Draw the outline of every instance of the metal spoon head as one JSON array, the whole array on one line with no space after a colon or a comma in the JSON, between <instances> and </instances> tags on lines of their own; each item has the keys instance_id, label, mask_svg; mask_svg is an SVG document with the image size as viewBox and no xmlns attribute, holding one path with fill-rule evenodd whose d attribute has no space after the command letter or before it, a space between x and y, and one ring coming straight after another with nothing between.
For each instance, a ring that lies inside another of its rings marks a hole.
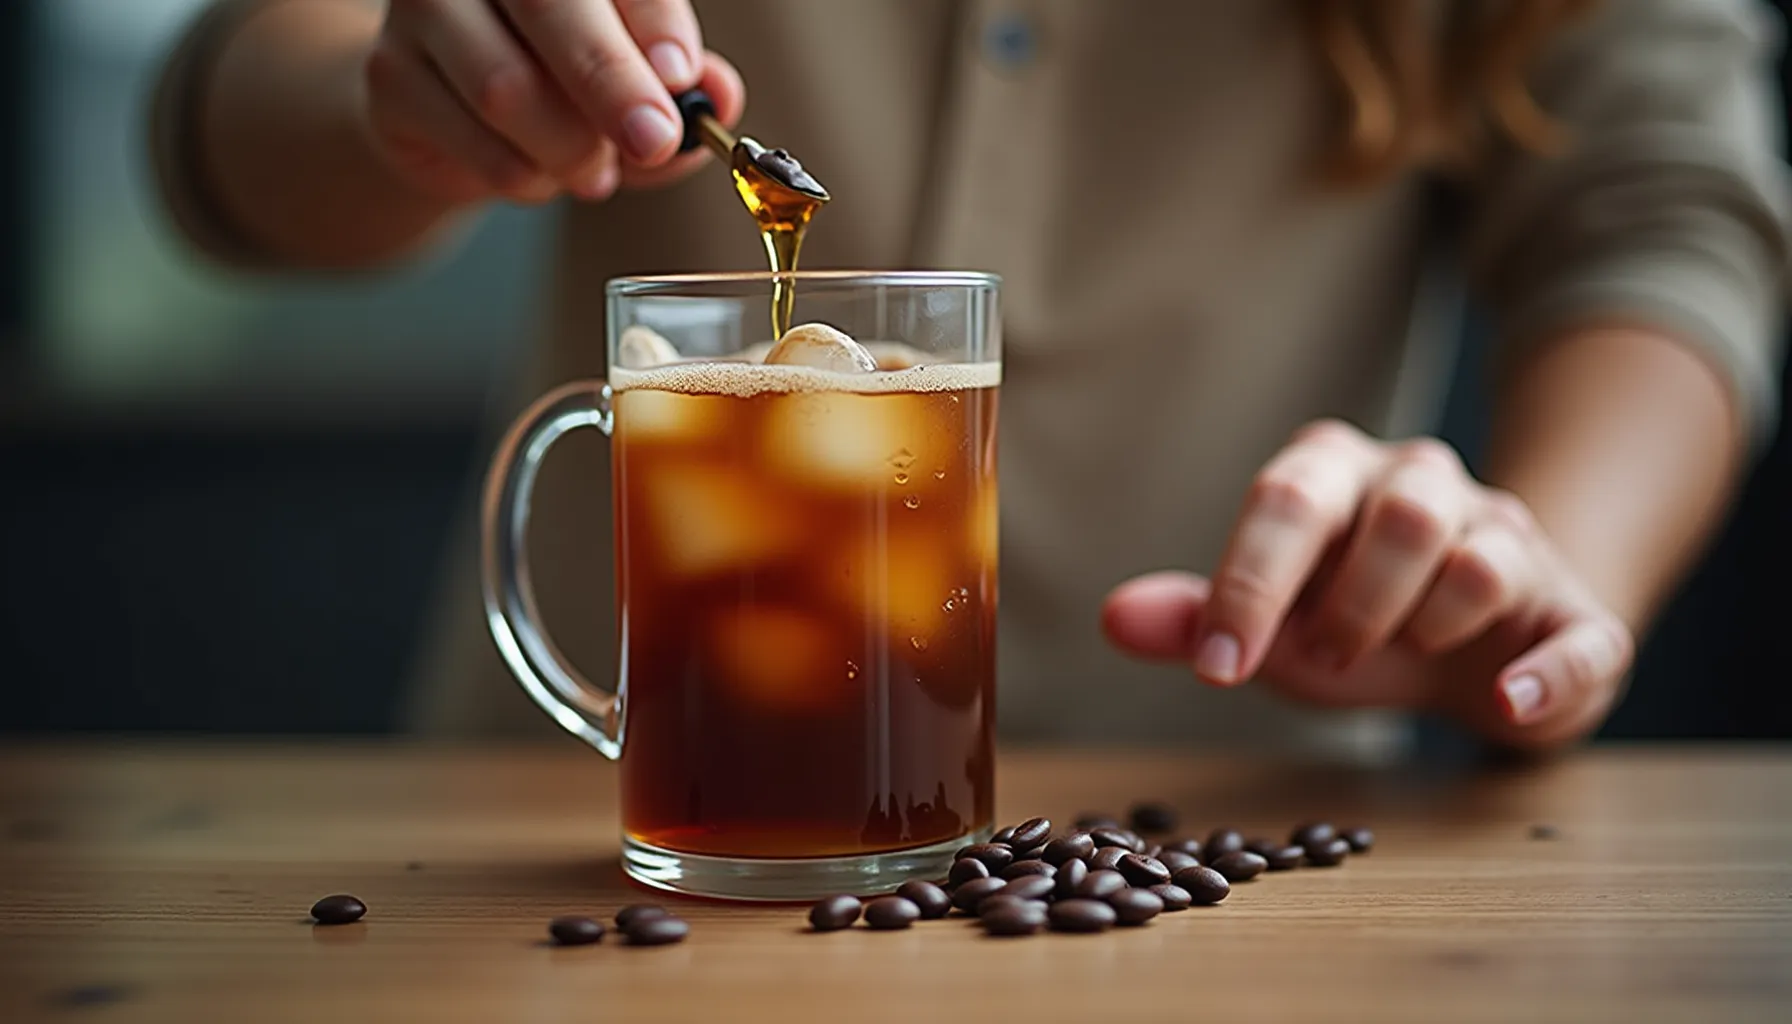
<instances>
[{"instance_id":1,"label":"metal spoon head","mask_svg":"<svg viewBox=\"0 0 1792 1024\"><path fill-rule=\"evenodd\" d=\"M784 149L767 149L751 138L743 137L736 144L734 159L738 166L744 159L775 184L792 192L818 202L828 202L831 197L825 188L793 157Z\"/></svg>"}]
</instances>

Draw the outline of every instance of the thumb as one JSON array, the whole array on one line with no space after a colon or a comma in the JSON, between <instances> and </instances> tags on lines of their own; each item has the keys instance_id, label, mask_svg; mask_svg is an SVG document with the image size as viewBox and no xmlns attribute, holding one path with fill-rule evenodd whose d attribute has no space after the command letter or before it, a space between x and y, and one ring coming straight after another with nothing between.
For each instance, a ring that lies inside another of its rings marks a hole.
<instances>
[{"instance_id":1,"label":"thumb","mask_svg":"<svg viewBox=\"0 0 1792 1024\"><path fill-rule=\"evenodd\" d=\"M1192 657L1194 640L1202 614L1206 609L1211 587L1207 578L1186 572L1162 571L1138 576L1116 587L1104 601L1101 619L1104 634L1117 649L1136 657L1154 660L1186 662Z\"/></svg>"}]
</instances>

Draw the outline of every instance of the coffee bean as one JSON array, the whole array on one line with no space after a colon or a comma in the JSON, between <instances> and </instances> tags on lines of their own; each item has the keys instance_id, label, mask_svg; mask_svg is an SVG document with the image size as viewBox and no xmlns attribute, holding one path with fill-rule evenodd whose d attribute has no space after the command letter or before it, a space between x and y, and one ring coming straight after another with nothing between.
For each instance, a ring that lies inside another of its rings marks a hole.
<instances>
[{"instance_id":1,"label":"coffee bean","mask_svg":"<svg viewBox=\"0 0 1792 1024\"><path fill-rule=\"evenodd\" d=\"M1010 880L1028 876L1042 876L1049 879L1055 875L1057 869L1052 865L1042 860L1029 860L1016 861L999 873L999 877Z\"/></svg>"},{"instance_id":2,"label":"coffee bean","mask_svg":"<svg viewBox=\"0 0 1792 1024\"><path fill-rule=\"evenodd\" d=\"M996 831L992 836L990 840L991 843L1006 845L1011 843L1015 830L1013 826L1009 826Z\"/></svg>"},{"instance_id":3,"label":"coffee bean","mask_svg":"<svg viewBox=\"0 0 1792 1024\"><path fill-rule=\"evenodd\" d=\"M1178 838L1167 842L1162 846L1165 852L1178 852L1199 858L1202 853L1201 843L1197 840L1192 838Z\"/></svg>"},{"instance_id":4,"label":"coffee bean","mask_svg":"<svg viewBox=\"0 0 1792 1024\"><path fill-rule=\"evenodd\" d=\"M1127 838L1130 851L1136 853L1142 853L1146 848L1146 843L1143 837L1133 831L1126 829L1119 829L1118 832L1123 836Z\"/></svg>"},{"instance_id":5,"label":"coffee bean","mask_svg":"<svg viewBox=\"0 0 1792 1024\"><path fill-rule=\"evenodd\" d=\"M654 916L667 916L668 912L664 907L654 904L636 904L623 907L614 915L614 921L618 928L626 930L632 922Z\"/></svg>"},{"instance_id":6,"label":"coffee bean","mask_svg":"<svg viewBox=\"0 0 1792 1024\"><path fill-rule=\"evenodd\" d=\"M973 859L982 862L992 874L1005 867L1015 859L1014 851L1009 846L990 843L969 845L956 852L955 859Z\"/></svg>"},{"instance_id":7,"label":"coffee bean","mask_svg":"<svg viewBox=\"0 0 1792 1024\"><path fill-rule=\"evenodd\" d=\"M1282 847L1260 855L1265 858L1267 870L1274 872L1292 870L1298 867L1304 854L1303 847L1289 845Z\"/></svg>"},{"instance_id":8,"label":"coffee bean","mask_svg":"<svg viewBox=\"0 0 1792 1024\"><path fill-rule=\"evenodd\" d=\"M1129 851L1123 846L1111 846L1098 849L1092 856L1087 859L1087 864L1091 870L1114 870L1122 858L1129 855Z\"/></svg>"},{"instance_id":9,"label":"coffee bean","mask_svg":"<svg viewBox=\"0 0 1792 1024\"><path fill-rule=\"evenodd\" d=\"M1247 881L1256 877L1267 868L1267 859L1258 854L1242 850L1227 854L1217 859L1211 864L1212 868L1233 883Z\"/></svg>"},{"instance_id":10,"label":"coffee bean","mask_svg":"<svg viewBox=\"0 0 1792 1024\"><path fill-rule=\"evenodd\" d=\"M1074 933L1092 933L1104 931L1117 921L1116 911L1106 903L1095 899L1074 898L1052 904L1047 913L1049 922L1053 930Z\"/></svg>"},{"instance_id":11,"label":"coffee bean","mask_svg":"<svg viewBox=\"0 0 1792 1024\"><path fill-rule=\"evenodd\" d=\"M982 917L988 914L1000 913L1006 907L1029 904L1038 905L1043 905L1043 901L1028 899L998 891L980 901L975 912L976 916Z\"/></svg>"},{"instance_id":12,"label":"coffee bean","mask_svg":"<svg viewBox=\"0 0 1792 1024\"><path fill-rule=\"evenodd\" d=\"M897 896L884 896L872 900L865 905L863 917L868 927L875 930L894 930L905 929L921 917L920 908L908 899Z\"/></svg>"},{"instance_id":13,"label":"coffee bean","mask_svg":"<svg viewBox=\"0 0 1792 1024\"><path fill-rule=\"evenodd\" d=\"M987 914L980 915L980 922L986 933L992 936L1010 937L1036 934L1048 924L1048 915L1045 905L1035 902L1015 900L1000 906Z\"/></svg>"},{"instance_id":14,"label":"coffee bean","mask_svg":"<svg viewBox=\"0 0 1792 1024\"><path fill-rule=\"evenodd\" d=\"M1156 857L1172 873L1187 867L1196 866L1201 863L1198 857L1179 850L1164 850Z\"/></svg>"},{"instance_id":15,"label":"coffee bean","mask_svg":"<svg viewBox=\"0 0 1792 1024\"><path fill-rule=\"evenodd\" d=\"M689 926L684 920L667 914L637 918L624 930L631 944L639 946L654 946L672 944L683 941L689 933Z\"/></svg>"},{"instance_id":16,"label":"coffee bean","mask_svg":"<svg viewBox=\"0 0 1792 1024\"><path fill-rule=\"evenodd\" d=\"M1054 879L1056 897L1061 898L1068 898L1074 895L1077 888L1090 871L1087 865L1083 860L1070 860L1060 865Z\"/></svg>"},{"instance_id":17,"label":"coffee bean","mask_svg":"<svg viewBox=\"0 0 1792 1024\"><path fill-rule=\"evenodd\" d=\"M1066 860L1086 858L1093 854L1096 848L1093 840L1088 833L1080 831L1053 839L1043 847L1042 859L1051 864L1061 866Z\"/></svg>"},{"instance_id":18,"label":"coffee bean","mask_svg":"<svg viewBox=\"0 0 1792 1024\"><path fill-rule=\"evenodd\" d=\"M1533 840L1545 841L1558 839L1561 835L1560 830L1554 825L1538 823L1531 826L1529 830L1529 838Z\"/></svg>"},{"instance_id":19,"label":"coffee bean","mask_svg":"<svg viewBox=\"0 0 1792 1024\"><path fill-rule=\"evenodd\" d=\"M1163 845L1156 843L1148 843L1140 852L1142 856L1161 859L1160 856L1163 851Z\"/></svg>"},{"instance_id":20,"label":"coffee bean","mask_svg":"<svg viewBox=\"0 0 1792 1024\"><path fill-rule=\"evenodd\" d=\"M1346 829L1339 834L1345 839L1353 853L1359 854L1368 852L1374 846L1375 836L1371 829L1359 826Z\"/></svg>"},{"instance_id":21,"label":"coffee bean","mask_svg":"<svg viewBox=\"0 0 1792 1024\"><path fill-rule=\"evenodd\" d=\"M951 909L951 896L937 885L925 880L915 879L904 883L896 890L896 894L915 904L919 910L922 919L930 920L942 917Z\"/></svg>"},{"instance_id":22,"label":"coffee bean","mask_svg":"<svg viewBox=\"0 0 1792 1024\"><path fill-rule=\"evenodd\" d=\"M1298 826L1290 833L1289 844L1309 848L1327 843L1336 836L1336 830L1332 824L1324 822L1308 822Z\"/></svg>"},{"instance_id":23,"label":"coffee bean","mask_svg":"<svg viewBox=\"0 0 1792 1024\"><path fill-rule=\"evenodd\" d=\"M1224 900L1230 891L1230 883L1213 868L1202 866L1184 869L1176 873L1171 880L1173 884L1187 891L1194 905L1211 905Z\"/></svg>"},{"instance_id":24,"label":"coffee bean","mask_svg":"<svg viewBox=\"0 0 1792 1024\"><path fill-rule=\"evenodd\" d=\"M1125 879L1118 871L1100 870L1090 872L1074 889L1074 897L1096 899L1102 899L1128 886Z\"/></svg>"},{"instance_id":25,"label":"coffee bean","mask_svg":"<svg viewBox=\"0 0 1792 1024\"><path fill-rule=\"evenodd\" d=\"M1307 864L1317 867L1329 867L1341 865L1351 851L1348 842L1340 837L1334 837L1329 841L1305 848Z\"/></svg>"},{"instance_id":26,"label":"coffee bean","mask_svg":"<svg viewBox=\"0 0 1792 1024\"><path fill-rule=\"evenodd\" d=\"M1215 828L1202 843L1202 851L1199 855L1205 863L1210 863L1222 855L1244 849L1244 837L1237 830L1226 828Z\"/></svg>"},{"instance_id":27,"label":"coffee bean","mask_svg":"<svg viewBox=\"0 0 1792 1024\"><path fill-rule=\"evenodd\" d=\"M1178 819L1175 810L1162 802L1142 802L1132 808L1129 816L1132 830L1142 834L1160 834L1173 831L1177 827Z\"/></svg>"},{"instance_id":28,"label":"coffee bean","mask_svg":"<svg viewBox=\"0 0 1792 1024\"><path fill-rule=\"evenodd\" d=\"M555 944L565 946L575 946L595 943L601 940L605 932L604 925L587 917L579 916L561 916L550 921L548 931Z\"/></svg>"},{"instance_id":29,"label":"coffee bean","mask_svg":"<svg viewBox=\"0 0 1792 1024\"><path fill-rule=\"evenodd\" d=\"M1042 817L1035 817L1016 825L1009 843L1017 851L1030 849L1044 844L1051 834L1051 821Z\"/></svg>"},{"instance_id":30,"label":"coffee bean","mask_svg":"<svg viewBox=\"0 0 1792 1024\"><path fill-rule=\"evenodd\" d=\"M1163 863L1156 859L1137 854L1127 854L1120 861L1116 868L1130 885L1141 887L1168 882L1171 878L1171 872Z\"/></svg>"},{"instance_id":31,"label":"coffee bean","mask_svg":"<svg viewBox=\"0 0 1792 1024\"><path fill-rule=\"evenodd\" d=\"M1010 880L998 894L1016 896L1023 899L1043 900L1056 890L1056 878L1039 875L1029 875Z\"/></svg>"},{"instance_id":32,"label":"coffee bean","mask_svg":"<svg viewBox=\"0 0 1792 1024\"><path fill-rule=\"evenodd\" d=\"M1281 849L1285 844L1277 840L1260 836L1247 838L1242 846L1245 851L1254 853L1267 858L1270 852Z\"/></svg>"},{"instance_id":33,"label":"coffee bean","mask_svg":"<svg viewBox=\"0 0 1792 1024\"><path fill-rule=\"evenodd\" d=\"M808 918L815 931L824 932L847 928L859 918L862 908L860 900L850 894L841 894L820 899L811 906ZM621 921L619 916L619 925L626 930L630 923ZM657 916L665 916L663 911Z\"/></svg>"},{"instance_id":34,"label":"coffee bean","mask_svg":"<svg viewBox=\"0 0 1792 1024\"><path fill-rule=\"evenodd\" d=\"M334 894L315 901L310 913L315 922L322 925L339 925L352 923L360 920L366 913L368 908L361 900L351 895L343 894Z\"/></svg>"},{"instance_id":35,"label":"coffee bean","mask_svg":"<svg viewBox=\"0 0 1792 1024\"><path fill-rule=\"evenodd\" d=\"M1189 892L1173 882L1150 887L1148 891L1158 896L1163 904L1164 912L1176 912L1188 909L1192 902L1192 898Z\"/></svg>"},{"instance_id":36,"label":"coffee bean","mask_svg":"<svg viewBox=\"0 0 1792 1024\"><path fill-rule=\"evenodd\" d=\"M990 869L981 861L970 858L963 858L954 862L948 874L948 884L955 887L978 878L985 878L990 876Z\"/></svg>"},{"instance_id":37,"label":"coffee bean","mask_svg":"<svg viewBox=\"0 0 1792 1024\"><path fill-rule=\"evenodd\" d=\"M1091 830L1089 834L1094 846L1099 849L1106 848L1119 848L1126 852L1130 852L1132 845L1132 837L1130 833L1122 829L1105 827Z\"/></svg>"},{"instance_id":38,"label":"coffee bean","mask_svg":"<svg viewBox=\"0 0 1792 1024\"><path fill-rule=\"evenodd\" d=\"M1139 926L1160 914L1166 908L1163 899L1147 889L1133 888L1111 894L1106 901L1116 914L1118 924L1125 926Z\"/></svg>"},{"instance_id":39,"label":"coffee bean","mask_svg":"<svg viewBox=\"0 0 1792 1024\"><path fill-rule=\"evenodd\" d=\"M974 914L981 900L997 892L1007 884L1004 880L992 877L973 878L954 889L952 897L953 906L967 913Z\"/></svg>"},{"instance_id":40,"label":"coffee bean","mask_svg":"<svg viewBox=\"0 0 1792 1024\"><path fill-rule=\"evenodd\" d=\"M1044 844L1024 851L1017 850L1014 855L1014 862L1031 861L1043 860Z\"/></svg>"},{"instance_id":41,"label":"coffee bean","mask_svg":"<svg viewBox=\"0 0 1792 1024\"><path fill-rule=\"evenodd\" d=\"M1118 828L1121 824L1118 819L1111 815L1097 812L1085 812L1077 817L1075 827L1080 830L1089 831L1099 828Z\"/></svg>"}]
</instances>

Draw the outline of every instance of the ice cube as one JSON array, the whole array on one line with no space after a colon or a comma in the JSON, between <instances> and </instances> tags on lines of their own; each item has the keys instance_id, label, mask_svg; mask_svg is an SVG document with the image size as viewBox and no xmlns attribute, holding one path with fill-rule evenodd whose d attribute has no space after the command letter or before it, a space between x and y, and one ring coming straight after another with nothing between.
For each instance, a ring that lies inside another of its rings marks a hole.
<instances>
[{"instance_id":1,"label":"ice cube","mask_svg":"<svg viewBox=\"0 0 1792 1024\"><path fill-rule=\"evenodd\" d=\"M925 531L879 531L878 535L855 538L842 557L822 563L832 575L839 599L877 625L887 629L895 642L922 651L939 635L947 617L958 612L963 602L952 576L953 566L937 537Z\"/></svg>"},{"instance_id":2,"label":"ice cube","mask_svg":"<svg viewBox=\"0 0 1792 1024\"><path fill-rule=\"evenodd\" d=\"M720 672L741 698L757 706L797 713L826 711L856 691L855 670L840 643L823 622L796 609L779 606L747 604L727 609L713 616L708 633L709 651Z\"/></svg>"},{"instance_id":3,"label":"ice cube","mask_svg":"<svg viewBox=\"0 0 1792 1024\"><path fill-rule=\"evenodd\" d=\"M780 498L776 488L758 485L740 471L723 467L656 462L633 471L645 498L649 528L657 539L661 561L677 576L693 577L760 567L778 561L796 551L803 542L804 524Z\"/></svg>"},{"instance_id":4,"label":"ice cube","mask_svg":"<svg viewBox=\"0 0 1792 1024\"><path fill-rule=\"evenodd\" d=\"M863 347L871 354L880 370L887 371L898 371L925 365L929 362L926 353L901 342L882 342L868 341L863 343Z\"/></svg>"},{"instance_id":5,"label":"ice cube","mask_svg":"<svg viewBox=\"0 0 1792 1024\"><path fill-rule=\"evenodd\" d=\"M765 459L782 473L811 485L845 489L883 489L894 495L909 495L935 484L935 473L954 465L956 440L927 406L928 396L909 394L859 394L840 392L818 392L781 396L768 409L764 429Z\"/></svg>"},{"instance_id":6,"label":"ice cube","mask_svg":"<svg viewBox=\"0 0 1792 1024\"><path fill-rule=\"evenodd\" d=\"M868 373L877 370L878 364L868 351L847 335L828 325L820 323L807 323L790 328L764 358L767 365L799 365L837 373Z\"/></svg>"},{"instance_id":7,"label":"ice cube","mask_svg":"<svg viewBox=\"0 0 1792 1024\"><path fill-rule=\"evenodd\" d=\"M984 570L993 572L998 567L999 541L999 507L997 486L991 479L974 496L970 513L969 530L970 552L975 564Z\"/></svg>"},{"instance_id":8,"label":"ice cube","mask_svg":"<svg viewBox=\"0 0 1792 1024\"><path fill-rule=\"evenodd\" d=\"M728 398L718 396L693 395L647 388L631 388L621 392L615 397L616 435L621 442L690 442L709 437L725 428Z\"/></svg>"},{"instance_id":9,"label":"ice cube","mask_svg":"<svg viewBox=\"0 0 1792 1024\"><path fill-rule=\"evenodd\" d=\"M679 354L671 342L651 328L641 325L631 325L623 330L618 340L617 351L618 365L626 369L647 369L678 361Z\"/></svg>"}]
</instances>

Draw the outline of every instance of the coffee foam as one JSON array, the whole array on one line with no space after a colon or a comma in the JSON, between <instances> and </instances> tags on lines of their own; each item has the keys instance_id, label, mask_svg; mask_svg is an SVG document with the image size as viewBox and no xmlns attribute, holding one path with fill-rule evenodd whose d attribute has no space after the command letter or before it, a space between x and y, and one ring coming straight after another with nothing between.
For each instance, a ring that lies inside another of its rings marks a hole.
<instances>
[{"instance_id":1,"label":"coffee foam","mask_svg":"<svg viewBox=\"0 0 1792 1024\"><path fill-rule=\"evenodd\" d=\"M1000 363L925 365L902 369L864 373L838 373L801 366L719 362L692 362L666 365L644 370L612 369L608 380L613 391L652 390L687 394L744 397L765 394L836 392L867 394L926 393L995 387L1001 383Z\"/></svg>"}]
</instances>

